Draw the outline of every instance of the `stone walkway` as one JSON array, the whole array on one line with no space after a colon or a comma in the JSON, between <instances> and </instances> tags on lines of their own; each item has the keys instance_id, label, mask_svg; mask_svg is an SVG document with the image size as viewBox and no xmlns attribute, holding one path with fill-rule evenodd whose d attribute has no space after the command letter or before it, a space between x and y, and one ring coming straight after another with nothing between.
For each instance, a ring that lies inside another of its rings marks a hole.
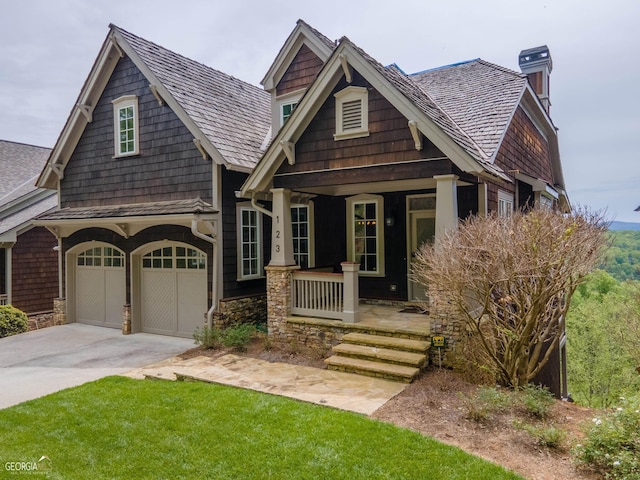
<instances>
[{"instance_id":1,"label":"stone walkway","mask_svg":"<svg viewBox=\"0 0 640 480\"><path fill-rule=\"evenodd\" d=\"M258 359L228 354L214 359L202 356L184 360L176 358L127 373L132 378L153 378L171 380L182 378L239 387L292 398L304 401L369 415L393 397L403 391L407 384L398 382L317 368L284 363L270 362Z\"/></svg>"}]
</instances>

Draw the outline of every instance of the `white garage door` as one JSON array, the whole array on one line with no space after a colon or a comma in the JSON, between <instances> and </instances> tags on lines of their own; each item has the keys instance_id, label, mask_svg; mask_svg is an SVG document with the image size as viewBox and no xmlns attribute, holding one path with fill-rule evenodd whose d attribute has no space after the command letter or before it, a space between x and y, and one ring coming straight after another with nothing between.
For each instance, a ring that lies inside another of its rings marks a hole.
<instances>
[{"instance_id":1,"label":"white garage door","mask_svg":"<svg viewBox=\"0 0 640 480\"><path fill-rule=\"evenodd\" d=\"M142 319L142 331L146 332L178 336L191 337L195 329L203 325L205 313L207 309L207 290L206 255L199 250L181 245L171 245L156 249L144 255L142 259L141 289Z\"/></svg>"},{"instance_id":2,"label":"white garage door","mask_svg":"<svg viewBox=\"0 0 640 480\"><path fill-rule=\"evenodd\" d=\"M76 322L116 328L121 328L122 322L122 310L126 300L125 291L125 264L123 252L113 247L101 246L91 248L77 255L76 262Z\"/></svg>"}]
</instances>

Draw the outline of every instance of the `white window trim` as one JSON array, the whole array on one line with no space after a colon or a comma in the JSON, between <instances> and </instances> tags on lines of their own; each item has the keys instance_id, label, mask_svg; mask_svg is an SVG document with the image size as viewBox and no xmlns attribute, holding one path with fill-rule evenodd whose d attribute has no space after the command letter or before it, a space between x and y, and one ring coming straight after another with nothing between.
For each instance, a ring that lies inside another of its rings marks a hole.
<instances>
[{"instance_id":1,"label":"white window trim","mask_svg":"<svg viewBox=\"0 0 640 480\"><path fill-rule=\"evenodd\" d=\"M364 137L369 136L368 121L368 89L365 87L350 86L334 94L335 100L335 106L336 128L334 136L334 140L340 140ZM361 103L361 127L357 129L352 129L344 130L343 125L343 105L348 102L357 101L358 99Z\"/></svg>"},{"instance_id":2,"label":"white window trim","mask_svg":"<svg viewBox=\"0 0 640 480\"><path fill-rule=\"evenodd\" d=\"M114 158L126 157L128 156L139 155L140 151L139 142L139 120L138 97L133 95L126 95L118 98L112 101L114 118ZM120 132L119 111L123 108L130 107L128 106L133 106L134 116L134 150L131 152L126 152L122 153L120 150Z\"/></svg>"},{"instance_id":3,"label":"white window trim","mask_svg":"<svg viewBox=\"0 0 640 480\"><path fill-rule=\"evenodd\" d=\"M315 251L314 212L314 206L313 201L309 201L307 205L299 204L292 204L290 208L299 207L307 207L307 222L308 243L309 251L308 253L309 257L309 261L308 268L312 268L315 267ZM295 252L294 255L295 258Z\"/></svg>"},{"instance_id":4,"label":"white window trim","mask_svg":"<svg viewBox=\"0 0 640 480\"><path fill-rule=\"evenodd\" d=\"M505 217L509 216L513 213L514 209L515 195L506 191L498 190L498 215L501 217Z\"/></svg>"},{"instance_id":5,"label":"white window trim","mask_svg":"<svg viewBox=\"0 0 640 480\"><path fill-rule=\"evenodd\" d=\"M383 196L367 194L364 194L346 198L347 210L347 252L349 261L355 262L355 242L354 205L358 203L376 203L376 235L377 241L376 262L378 269L374 272L360 270L358 275L370 277L385 277L385 260L384 237L384 201Z\"/></svg>"},{"instance_id":6,"label":"white window trim","mask_svg":"<svg viewBox=\"0 0 640 480\"><path fill-rule=\"evenodd\" d=\"M292 105L293 107L289 116L287 119L292 115L298 103L298 100L292 100L288 101L284 101L280 103L279 104L279 115L280 127L284 126L285 121L284 116L284 107L287 106Z\"/></svg>"},{"instance_id":7,"label":"white window trim","mask_svg":"<svg viewBox=\"0 0 640 480\"><path fill-rule=\"evenodd\" d=\"M249 202L244 202L236 204L237 248L237 280L241 281L261 278L265 278L264 271L263 256L262 219L262 215L259 211L252 207ZM242 236L242 212L246 210L256 212L257 226L257 273L250 275L244 275L243 269Z\"/></svg>"},{"instance_id":8,"label":"white window trim","mask_svg":"<svg viewBox=\"0 0 640 480\"><path fill-rule=\"evenodd\" d=\"M273 93L272 100L272 129L275 134L284 123L282 115L283 106L288 104L299 103L306 89L300 89L295 91L284 94L277 97Z\"/></svg>"}]
</instances>

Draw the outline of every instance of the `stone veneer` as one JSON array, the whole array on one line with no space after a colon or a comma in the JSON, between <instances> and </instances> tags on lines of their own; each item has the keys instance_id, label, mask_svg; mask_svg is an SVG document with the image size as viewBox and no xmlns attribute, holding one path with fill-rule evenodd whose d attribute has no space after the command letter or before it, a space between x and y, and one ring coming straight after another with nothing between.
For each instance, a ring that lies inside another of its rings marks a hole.
<instances>
[{"instance_id":1,"label":"stone veneer","mask_svg":"<svg viewBox=\"0 0 640 480\"><path fill-rule=\"evenodd\" d=\"M66 298L55 298L53 301L53 321L54 325L63 325L67 323L66 314Z\"/></svg>"},{"instance_id":2,"label":"stone veneer","mask_svg":"<svg viewBox=\"0 0 640 480\"><path fill-rule=\"evenodd\" d=\"M292 338L294 335L287 333L287 319L291 314L291 294L292 272L300 268L297 266L267 266L265 269L267 276L267 312L268 334L275 342L282 342Z\"/></svg>"},{"instance_id":3,"label":"stone veneer","mask_svg":"<svg viewBox=\"0 0 640 480\"><path fill-rule=\"evenodd\" d=\"M258 324L267 322L267 295L258 295L242 297L237 297L225 299L221 299L219 303L219 311L213 314L213 326L217 328L224 328L233 325L245 323L253 323Z\"/></svg>"},{"instance_id":4,"label":"stone veneer","mask_svg":"<svg viewBox=\"0 0 640 480\"><path fill-rule=\"evenodd\" d=\"M431 332L432 336L444 336L446 340L446 347L441 349L442 359L442 365L457 370L463 369L465 365L459 349L459 343L464 330L463 322L457 318L457 314L453 305L446 299L446 295L431 288L429 292L430 302L430 310ZM437 348L431 348L430 353L432 363L438 364L439 358L439 353Z\"/></svg>"},{"instance_id":5,"label":"stone veneer","mask_svg":"<svg viewBox=\"0 0 640 480\"><path fill-rule=\"evenodd\" d=\"M123 305L122 318L122 334L128 335L132 333L131 318L131 306L132 305L128 304Z\"/></svg>"},{"instance_id":6,"label":"stone veneer","mask_svg":"<svg viewBox=\"0 0 640 480\"><path fill-rule=\"evenodd\" d=\"M54 320L54 313L51 311L47 312L41 312L30 314L28 314L28 331L43 329L42 328L50 327L55 325Z\"/></svg>"}]
</instances>

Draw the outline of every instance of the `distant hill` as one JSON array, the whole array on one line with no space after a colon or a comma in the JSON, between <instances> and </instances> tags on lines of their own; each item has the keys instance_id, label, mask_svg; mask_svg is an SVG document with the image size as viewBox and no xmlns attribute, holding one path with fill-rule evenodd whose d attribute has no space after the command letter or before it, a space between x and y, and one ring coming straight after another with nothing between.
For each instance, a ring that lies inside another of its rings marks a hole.
<instances>
[{"instance_id":1,"label":"distant hill","mask_svg":"<svg viewBox=\"0 0 640 480\"><path fill-rule=\"evenodd\" d=\"M619 281L630 280L640 280L640 229L635 231L630 231L627 226L625 230L611 231L608 234L613 242L607 252L600 268L606 271ZM626 223L623 225L639 225L632 223Z\"/></svg>"},{"instance_id":2,"label":"distant hill","mask_svg":"<svg viewBox=\"0 0 640 480\"><path fill-rule=\"evenodd\" d=\"M609 227L609 230L616 231L640 231L640 223L623 222L617 221L612 221Z\"/></svg>"}]
</instances>

